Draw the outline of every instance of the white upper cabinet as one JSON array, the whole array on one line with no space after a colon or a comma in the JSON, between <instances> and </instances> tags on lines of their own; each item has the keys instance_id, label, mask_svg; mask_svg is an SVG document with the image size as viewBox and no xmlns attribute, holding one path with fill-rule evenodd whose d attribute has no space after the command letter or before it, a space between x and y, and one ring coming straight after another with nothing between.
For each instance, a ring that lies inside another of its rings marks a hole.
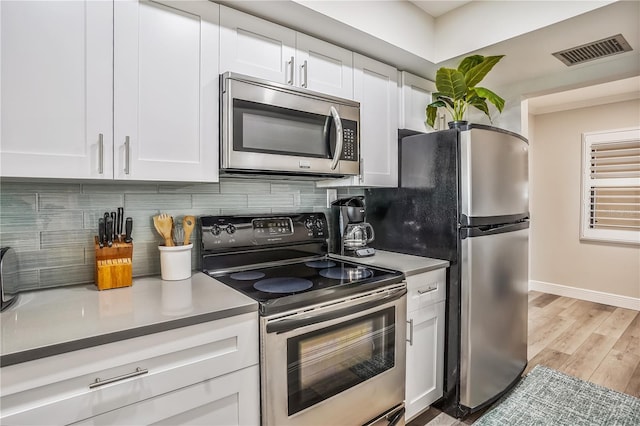
<instances>
[{"instance_id":1,"label":"white upper cabinet","mask_svg":"<svg viewBox=\"0 0 640 426\"><path fill-rule=\"evenodd\" d=\"M210 2L189 2L87 1L83 2L1 2L2 68L1 175L16 177L83 178L189 181L217 181L218 61L218 5Z\"/></svg>"},{"instance_id":2,"label":"white upper cabinet","mask_svg":"<svg viewBox=\"0 0 640 426\"><path fill-rule=\"evenodd\" d=\"M218 5L210 2L167 2L159 3L128 1L115 1L114 112L114 174L117 179L188 181L216 181L218 176L217 122L218 116ZM169 6L181 7L182 11Z\"/></svg>"},{"instance_id":3,"label":"white upper cabinet","mask_svg":"<svg viewBox=\"0 0 640 426\"><path fill-rule=\"evenodd\" d=\"M297 33L296 73L296 84L302 87L343 98L353 99L353 52L298 32Z\"/></svg>"},{"instance_id":4,"label":"white upper cabinet","mask_svg":"<svg viewBox=\"0 0 640 426\"><path fill-rule=\"evenodd\" d=\"M112 169L103 165L112 163L112 145L113 17L112 4L108 2L80 1L74 2L54 2L0 1L1 61L0 175L15 177L100 178L113 178Z\"/></svg>"},{"instance_id":5,"label":"white upper cabinet","mask_svg":"<svg viewBox=\"0 0 640 426\"><path fill-rule=\"evenodd\" d=\"M426 106L431 103L432 93L436 90L435 83L402 70L399 74L399 88L400 92L399 103L399 128L423 132L430 132L434 130L426 125Z\"/></svg>"},{"instance_id":6,"label":"white upper cabinet","mask_svg":"<svg viewBox=\"0 0 640 426\"><path fill-rule=\"evenodd\" d=\"M354 99L360 102L360 150L361 154L360 175L339 179L330 179L317 182L317 187L339 187L352 186L375 187L398 187L398 89L397 82L398 72L396 68L361 55L354 53Z\"/></svg>"},{"instance_id":7,"label":"white upper cabinet","mask_svg":"<svg viewBox=\"0 0 640 426\"><path fill-rule=\"evenodd\" d=\"M220 73L231 71L275 82L297 86L348 99L353 99L353 55L351 51L239 11L221 5L220 10Z\"/></svg>"},{"instance_id":8,"label":"white upper cabinet","mask_svg":"<svg viewBox=\"0 0 640 426\"><path fill-rule=\"evenodd\" d=\"M397 187L398 181L398 152L397 133L398 129L397 76L397 70L393 67L355 53L354 58L354 91L355 99L361 103L361 127L360 131L361 149L361 186Z\"/></svg>"},{"instance_id":9,"label":"white upper cabinet","mask_svg":"<svg viewBox=\"0 0 640 426\"><path fill-rule=\"evenodd\" d=\"M233 9L220 5L220 73L231 71L280 83L293 84L294 77L295 45L295 31Z\"/></svg>"}]
</instances>

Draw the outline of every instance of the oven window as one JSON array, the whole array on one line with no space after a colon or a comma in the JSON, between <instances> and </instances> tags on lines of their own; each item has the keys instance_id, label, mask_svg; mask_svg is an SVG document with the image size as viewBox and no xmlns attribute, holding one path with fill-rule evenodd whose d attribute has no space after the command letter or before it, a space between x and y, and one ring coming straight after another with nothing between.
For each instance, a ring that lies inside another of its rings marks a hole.
<instances>
[{"instance_id":1,"label":"oven window","mask_svg":"<svg viewBox=\"0 0 640 426\"><path fill-rule=\"evenodd\" d=\"M242 100L234 99L234 150L241 151L323 158L331 158L329 137L334 137L330 127L332 122L329 116L309 113Z\"/></svg>"},{"instance_id":2,"label":"oven window","mask_svg":"<svg viewBox=\"0 0 640 426\"><path fill-rule=\"evenodd\" d=\"M288 414L291 415L350 388L394 367L395 363L395 307L390 307L383 310L342 323L287 339Z\"/></svg>"}]
</instances>

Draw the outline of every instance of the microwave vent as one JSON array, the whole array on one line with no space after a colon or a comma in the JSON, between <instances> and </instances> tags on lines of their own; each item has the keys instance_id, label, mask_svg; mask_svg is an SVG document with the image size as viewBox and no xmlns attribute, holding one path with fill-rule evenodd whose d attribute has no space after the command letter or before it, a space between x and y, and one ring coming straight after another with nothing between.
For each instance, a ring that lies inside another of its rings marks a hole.
<instances>
[{"instance_id":1,"label":"microwave vent","mask_svg":"<svg viewBox=\"0 0 640 426\"><path fill-rule=\"evenodd\" d=\"M553 53L554 56L568 66L571 66L625 52L632 51L631 47L621 33L601 40Z\"/></svg>"}]
</instances>

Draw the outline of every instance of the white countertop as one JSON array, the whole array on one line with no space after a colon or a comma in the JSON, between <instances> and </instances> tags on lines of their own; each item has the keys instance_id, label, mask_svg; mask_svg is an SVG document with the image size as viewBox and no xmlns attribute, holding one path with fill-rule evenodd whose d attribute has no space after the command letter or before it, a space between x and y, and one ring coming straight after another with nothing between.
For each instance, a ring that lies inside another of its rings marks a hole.
<instances>
[{"instance_id":1,"label":"white countertop","mask_svg":"<svg viewBox=\"0 0 640 426\"><path fill-rule=\"evenodd\" d=\"M331 253L331 257L342 259L357 263L391 269L403 272L405 276L409 276L441 268L447 268L450 264L448 261L393 252L377 250L373 256L360 258L356 257L335 255Z\"/></svg>"},{"instance_id":2,"label":"white countertop","mask_svg":"<svg viewBox=\"0 0 640 426\"><path fill-rule=\"evenodd\" d=\"M178 281L164 281L157 277L135 278L132 286L100 291L93 285L71 286L21 293L17 302L0 314L1 330L0 365L4 366L97 345L251 312L257 312L257 302L200 272L194 272L190 279Z\"/></svg>"}]
</instances>

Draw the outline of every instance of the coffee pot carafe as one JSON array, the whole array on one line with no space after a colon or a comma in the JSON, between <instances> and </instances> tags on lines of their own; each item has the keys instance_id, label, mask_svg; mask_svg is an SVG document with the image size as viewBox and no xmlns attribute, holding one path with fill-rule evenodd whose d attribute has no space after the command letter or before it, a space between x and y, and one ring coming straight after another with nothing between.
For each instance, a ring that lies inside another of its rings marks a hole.
<instances>
[{"instance_id":1,"label":"coffee pot carafe","mask_svg":"<svg viewBox=\"0 0 640 426\"><path fill-rule=\"evenodd\" d=\"M365 208L363 196L356 196L337 200L332 203L332 235L330 241L330 249L332 253L350 256L364 257L374 255L375 249L366 246L374 240L375 236L373 228L370 224L365 222Z\"/></svg>"},{"instance_id":2,"label":"coffee pot carafe","mask_svg":"<svg viewBox=\"0 0 640 426\"><path fill-rule=\"evenodd\" d=\"M361 223L354 223L348 224L345 230L343 238L343 246L352 249L362 248L374 240L375 236L373 228L370 224L365 222Z\"/></svg>"}]
</instances>

